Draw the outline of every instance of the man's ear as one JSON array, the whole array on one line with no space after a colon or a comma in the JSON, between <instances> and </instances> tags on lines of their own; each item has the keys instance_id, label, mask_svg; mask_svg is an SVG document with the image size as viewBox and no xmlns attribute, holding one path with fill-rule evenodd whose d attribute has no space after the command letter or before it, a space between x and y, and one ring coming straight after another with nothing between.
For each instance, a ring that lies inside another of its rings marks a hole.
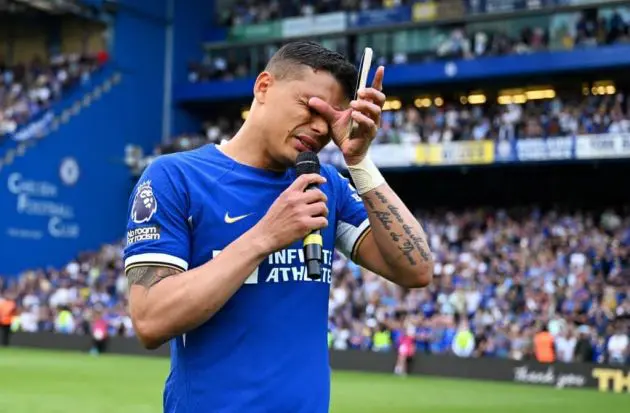
<instances>
[{"instance_id":1,"label":"man's ear","mask_svg":"<svg viewBox=\"0 0 630 413\"><path fill-rule=\"evenodd\" d=\"M274 79L272 75L268 71L264 71L257 76L254 86L254 96L255 100L259 103L264 104L267 98L267 94L269 89L274 83Z\"/></svg>"}]
</instances>

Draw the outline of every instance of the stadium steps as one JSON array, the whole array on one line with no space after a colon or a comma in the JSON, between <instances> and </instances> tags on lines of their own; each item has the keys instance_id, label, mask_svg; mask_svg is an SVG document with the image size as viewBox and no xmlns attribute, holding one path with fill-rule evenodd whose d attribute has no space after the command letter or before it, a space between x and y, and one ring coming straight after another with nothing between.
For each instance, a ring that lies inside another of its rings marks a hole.
<instances>
[{"instance_id":1,"label":"stadium steps","mask_svg":"<svg viewBox=\"0 0 630 413\"><path fill-rule=\"evenodd\" d=\"M14 162L17 157L25 156L27 152L37 146L41 141L60 129L82 113L87 110L120 83L122 78L122 72L111 69L100 73L93 86L86 91L84 87L77 91L70 92L69 96L63 99L47 112L49 114L40 119L34 120L20 130L28 130L30 127L34 136L26 140L19 142L12 141L7 144L0 156L0 172L4 168L8 167ZM45 124L38 124L43 121Z\"/></svg>"}]
</instances>

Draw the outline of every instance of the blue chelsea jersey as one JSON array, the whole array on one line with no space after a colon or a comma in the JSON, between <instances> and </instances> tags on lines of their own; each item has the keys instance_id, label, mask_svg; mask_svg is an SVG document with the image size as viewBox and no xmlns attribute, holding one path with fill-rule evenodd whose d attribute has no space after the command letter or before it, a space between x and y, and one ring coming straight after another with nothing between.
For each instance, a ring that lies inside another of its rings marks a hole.
<instances>
[{"instance_id":1,"label":"blue chelsea jersey","mask_svg":"<svg viewBox=\"0 0 630 413\"><path fill-rule=\"evenodd\" d=\"M328 302L334 249L351 258L370 225L362 201L348 181L331 166L323 164L321 173L328 181L319 188L328 196L329 226L322 230L323 244L322 279L313 281L306 277L301 240L268 256L249 277L218 313L198 328L171 340L171 369L164 388L164 411L168 413L256 413L260 412L325 413L329 408L330 372L327 342ZM238 163L222 153L215 145L207 145L198 149L159 157L147 168L138 182L130 199L125 257L125 269L146 265L162 265L186 271L206 263L259 221L277 198L296 178L296 171L272 172Z\"/></svg>"}]
</instances>

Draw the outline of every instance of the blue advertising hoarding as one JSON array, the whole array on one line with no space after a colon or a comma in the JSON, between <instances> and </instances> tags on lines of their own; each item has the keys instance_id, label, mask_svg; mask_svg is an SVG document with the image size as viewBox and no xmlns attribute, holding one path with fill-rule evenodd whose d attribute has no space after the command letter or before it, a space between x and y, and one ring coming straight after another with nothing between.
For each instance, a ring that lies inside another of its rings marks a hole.
<instances>
[{"instance_id":1,"label":"blue advertising hoarding","mask_svg":"<svg viewBox=\"0 0 630 413\"><path fill-rule=\"evenodd\" d=\"M65 146L55 147L55 141L42 141L39 151L15 158L14 162L0 171L0 243L2 247L2 263L0 267L0 276L14 276L24 270L49 266L59 268L74 258L81 250L96 250L104 242L113 242L124 236L124 219L128 195L125 183L129 178L120 179L122 173L128 176L125 166L116 167L96 151L92 154L80 145L75 149Z\"/></svg>"},{"instance_id":2,"label":"blue advertising hoarding","mask_svg":"<svg viewBox=\"0 0 630 413\"><path fill-rule=\"evenodd\" d=\"M412 13L411 6L406 5L388 8L369 10L361 10L363 11L349 13L349 27L365 27L384 26L407 22L411 21Z\"/></svg>"},{"instance_id":3,"label":"blue advertising hoarding","mask_svg":"<svg viewBox=\"0 0 630 413\"><path fill-rule=\"evenodd\" d=\"M505 13L526 10L533 10L557 6L565 6L577 4L577 1L573 0L466 0L466 12L471 15L489 13Z\"/></svg>"},{"instance_id":4,"label":"blue advertising hoarding","mask_svg":"<svg viewBox=\"0 0 630 413\"><path fill-rule=\"evenodd\" d=\"M517 159L516 140L510 140L502 139L497 141L494 145L495 149L494 160L497 163L504 163L515 162Z\"/></svg>"},{"instance_id":5,"label":"blue advertising hoarding","mask_svg":"<svg viewBox=\"0 0 630 413\"><path fill-rule=\"evenodd\" d=\"M516 142L516 159L523 162L532 161L565 160L570 160L575 158L575 141L574 137L550 137L548 138L537 138L521 139Z\"/></svg>"}]
</instances>

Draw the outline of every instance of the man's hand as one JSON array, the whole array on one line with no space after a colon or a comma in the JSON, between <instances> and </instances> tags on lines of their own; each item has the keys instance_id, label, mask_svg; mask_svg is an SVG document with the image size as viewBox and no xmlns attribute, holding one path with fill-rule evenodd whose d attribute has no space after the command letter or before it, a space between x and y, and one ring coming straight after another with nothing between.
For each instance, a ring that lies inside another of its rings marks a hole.
<instances>
[{"instance_id":1,"label":"man's hand","mask_svg":"<svg viewBox=\"0 0 630 413\"><path fill-rule=\"evenodd\" d=\"M320 185L326 182L325 178L318 174L307 174L299 177L277 198L265 215L253 229L260 238L264 240L264 249L269 253L283 248L304 237L312 231L326 227L328 223L327 197L322 191L316 188L304 191L311 184Z\"/></svg>"},{"instance_id":2,"label":"man's hand","mask_svg":"<svg viewBox=\"0 0 630 413\"><path fill-rule=\"evenodd\" d=\"M309 105L324 117L330 126L333 140L343 153L347 165L354 165L360 162L365 156L371 143L375 137L380 124L382 109L385 103L386 97L382 92L384 73L384 66L379 66L372 81L372 87L358 90L358 100L350 101L350 108L342 111L336 110L326 102L319 98L314 97L309 100ZM356 121L357 127L353 129L351 120Z\"/></svg>"}]
</instances>

